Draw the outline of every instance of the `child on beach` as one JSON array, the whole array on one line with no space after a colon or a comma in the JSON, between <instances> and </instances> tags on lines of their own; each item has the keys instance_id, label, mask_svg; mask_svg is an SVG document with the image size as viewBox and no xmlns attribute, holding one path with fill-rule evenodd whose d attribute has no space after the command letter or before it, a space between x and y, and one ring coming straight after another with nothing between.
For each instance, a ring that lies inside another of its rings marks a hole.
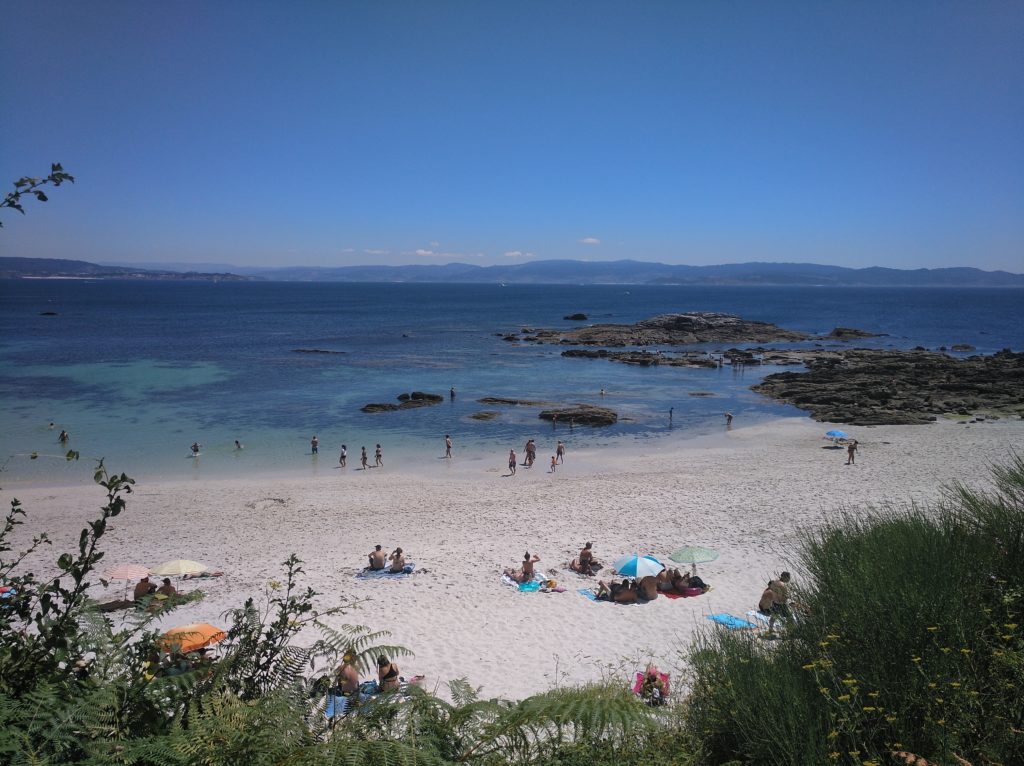
<instances>
[{"instance_id":1,"label":"child on beach","mask_svg":"<svg viewBox=\"0 0 1024 766\"><path fill-rule=\"evenodd\" d=\"M555 455L552 455L550 459L550 472L553 473L556 471L557 459Z\"/></svg>"}]
</instances>

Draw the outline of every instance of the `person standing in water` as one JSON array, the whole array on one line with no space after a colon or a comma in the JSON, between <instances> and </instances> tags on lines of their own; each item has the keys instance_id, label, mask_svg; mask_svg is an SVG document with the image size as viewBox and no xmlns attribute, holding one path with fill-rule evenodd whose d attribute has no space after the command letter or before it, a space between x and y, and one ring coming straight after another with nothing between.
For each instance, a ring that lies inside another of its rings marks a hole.
<instances>
[{"instance_id":1,"label":"person standing in water","mask_svg":"<svg viewBox=\"0 0 1024 766\"><path fill-rule=\"evenodd\" d=\"M362 469L365 470L368 468L368 458L365 445L361 449L361 461Z\"/></svg>"},{"instance_id":2,"label":"person standing in water","mask_svg":"<svg viewBox=\"0 0 1024 766\"><path fill-rule=\"evenodd\" d=\"M238 439L234 440L235 449L238 450L242 450L243 446L240 442Z\"/></svg>"},{"instance_id":3,"label":"person standing in water","mask_svg":"<svg viewBox=\"0 0 1024 766\"><path fill-rule=\"evenodd\" d=\"M68 432L62 429L58 437L58 441L63 445L67 444L70 438Z\"/></svg>"},{"instance_id":4,"label":"person standing in water","mask_svg":"<svg viewBox=\"0 0 1024 766\"><path fill-rule=\"evenodd\" d=\"M446 449L445 458L450 459L452 456L451 452L452 448L452 440L450 434L446 434L445 439L445 445Z\"/></svg>"},{"instance_id":5,"label":"person standing in water","mask_svg":"<svg viewBox=\"0 0 1024 766\"><path fill-rule=\"evenodd\" d=\"M341 447L339 458L339 464L342 468L346 467L347 461L347 447L343 444Z\"/></svg>"},{"instance_id":6,"label":"person standing in water","mask_svg":"<svg viewBox=\"0 0 1024 766\"><path fill-rule=\"evenodd\" d=\"M375 467L383 467L382 452L382 446L378 443L375 450Z\"/></svg>"},{"instance_id":7,"label":"person standing in water","mask_svg":"<svg viewBox=\"0 0 1024 766\"><path fill-rule=\"evenodd\" d=\"M311 440L311 452L314 456L318 454L319 441L318 438L315 434Z\"/></svg>"},{"instance_id":8,"label":"person standing in water","mask_svg":"<svg viewBox=\"0 0 1024 766\"><path fill-rule=\"evenodd\" d=\"M191 452L193 457L197 457L200 452L201 446L198 442L194 442L191 446Z\"/></svg>"},{"instance_id":9,"label":"person standing in water","mask_svg":"<svg viewBox=\"0 0 1024 766\"><path fill-rule=\"evenodd\" d=\"M454 387L450 387L450 400L454 400L456 396L456 391Z\"/></svg>"},{"instance_id":10,"label":"person standing in water","mask_svg":"<svg viewBox=\"0 0 1024 766\"><path fill-rule=\"evenodd\" d=\"M724 415L726 422L727 429L730 428L733 420L733 416L731 412L726 412Z\"/></svg>"}]
</instances>

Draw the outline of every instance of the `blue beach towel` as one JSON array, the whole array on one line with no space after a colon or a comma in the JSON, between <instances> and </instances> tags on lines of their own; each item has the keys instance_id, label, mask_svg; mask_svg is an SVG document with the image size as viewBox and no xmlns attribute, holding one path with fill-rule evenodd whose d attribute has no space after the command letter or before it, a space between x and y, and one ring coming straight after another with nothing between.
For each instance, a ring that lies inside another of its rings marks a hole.
<instances>
[{"instance_id":1,"label":"blue beach towel","mask_svg":"<svg viewBox=\"0 0 1024 766\"><path fill-rule=\"evenodd\" d=\"M596 593L590 588L581 588L577 591L586 598L592 601L597 601Z\"/></svg>"},{"instance_id":2,"label":"blue beach towel","mask_svg":"<svg viewBox=\"0 0 1024 766\"><path fill-rule=\"evenodd\" d=\"M733 630L750 629L757 627L755 624L729 614L722 613L709 615L706 618Z\"/></svg>"},{"instance_id":3,"label":"blue beach towel","mask_svg":"<svg viewBox=\"0 0 1024 766\"><path fill-rule=\"evenodd\" d=\"M415 569L416 563L410 562L405 565L402 572L398 573L392 573L387 568L380 570L373 570L365 568L356 574L356 577L362 579L376 579L380 578L384 579L399 578L406 576L412 573Z\"/></svg>"}]
</instances>

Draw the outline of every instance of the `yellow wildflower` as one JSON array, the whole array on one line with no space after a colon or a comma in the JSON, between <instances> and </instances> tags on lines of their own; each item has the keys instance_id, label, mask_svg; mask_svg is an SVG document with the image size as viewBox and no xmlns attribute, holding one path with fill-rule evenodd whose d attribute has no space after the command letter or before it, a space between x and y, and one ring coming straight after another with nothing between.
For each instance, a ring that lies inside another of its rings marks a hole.
<instances>
[{"instance_id":1,"label":"yellow wildflower","mask_svg":"<svg viewBox=\"0 0 1024 766\"><path fill-rule=\"evenodd\" d=\"M867 696L871 698L876 698L879 696L879 692L875 691L877 692L869 692Z\"/></svg>"},{"instance_id":2,"label":"yellow wildflower","mask_svg":"<svg viewBox=\"0 0 1024 766\"><path fill-rule=\"evenodd\" d=\"M935 632L939 629L938 628L937 626L932 626L927 628L927 631L931 632Z\"/></svg>"},{"instance_id":3,"label":"yellow wildflower","mask_svg":"<svg viewBox=\"0 0 1024 766\"><path fill-rule=\"evenodd\" d=\"M896 716L891 715L885 717L885 720L890 723L894 722L897 720Z\"/></svg>"},{"instance_id":4,"label":"yellow wildflower","mask_svg":"<svg viewBox=\"0 0 1024 766\"><path fill-rule=\"evenodd\" d=\"M816 663L809 663L811 664L806 664L802 666L802 669L807 670L812 670L816 667Z\"/></svg>"},{"instance_id":5,"label":"yellow wildflower","mask_svg":"<svg viewBox=\"0 0 1024 766\"><path fill-rule=\"evenodd\" d=\"M863 709L862 710L866 712L875 712L876 708L872 706L865 706L861 708Z\"/></svg>"},{"instance_id":6,"label":"yellow wildflower","mask_svg":"<svg viewBox=\"0 0 1024 766\"><path fill-rule=\"evenodd\" d=\"M840 753L836 751L834 751L829 753L829 758L832 760L836 760L840 757Z\"/></svg>"},{"instance_id":7,"label":"yellow wildflower","mask_svg":"<svg viewBox=\"0 0 1024 766\"><path fill-rule=\"evenodd\" d=\"M845 701L849 700L851 695L847 694L846 694L836 697L840 701Z\"/></svg>"},{"instance_id":8,"label":"yellow wildflower","mask_svg":"<svg viewBox=\"0 0 1024 766\"><path fill-rule=\"evenodd\" d=\"M833 730L828 733L827 738L830 739L834 739L838 737L838 732L835 730Z\"/></svg>"},{"instance_id":9,"label":"yellow wildflower","mask_svg":"<svg viewBox=\"0 0 1024 766\"><path fill-rule=\"evenodd\" d=\"M958 688L962 685L961 684L960 682L950 682L950 686L954 688Z\"/></svg>"},{"instance_id":10,"label":"yellow wildflower","mask_svg":"<svg viewBox=\"0 0 1024 766\"><path fill-rule=\"evenodd\" d=\"M836 640L840 638L840 636L836 634L828 634L827 633L826 638L830 640Z\"/></svg>"},{"instance_id":11,"label":"yellow wildflower","mask_svg":"<svg viewBox=\"0 0 1024 766\"><path fill-rule=\"evenodd\" d=\"M921 657L917 656L916 656L912 658L912 662L916 663L920 663L921 661Z\"/></svg>"},{"instance_id":12,"label":"yellow wildflower","mask_svg":"<svg viewBox=\"0 0 1024 766\"><path fill-rule=\"evenodd\" d=\"M1004 627L1010 630L1014 630L1018 627L1018 623L1007 623L1009 624L1004 624Z\"/></svg>"},{"instance_id":13,"label":"yellow wildflower","mask_svg":"<svg viewBox=\"0 0 1024 766\"><path fill-rule=\"evenodd\" d=\"M849 686L854 686L858 683L856 679L849 678L841 680L843 684Z\"/></svg>"},{"instance_id":14,"label":"yellow wildflower","mask_svg":"<svg viewBox=\"0 0 1024 766\"><path fill-rule=\"evenodd\" d=\"M928 684L928 688L935 689L937 684L933 682Z\"/></svg>"},{"instance_id":15,"label":"yellow wildflower","mask_svg":"<svg viewBox=\"0 0 1024 766\"><path fill-rule=\"evenodd\" d=\"M960 652L965 655L972 653L972 650L968 648L961 648Z\"/></svg>"},{"instance_id":16,"label":"yellow wildflower","mask_svg":"<svg viewBox=\"0 0 1024 766\"><path fill-rule=\"evenodd\" d=\"M949 647L943 647L939 650L941 651L945 654L947 654L951 652L953 650Z\"/></svg>"}]
</instances>

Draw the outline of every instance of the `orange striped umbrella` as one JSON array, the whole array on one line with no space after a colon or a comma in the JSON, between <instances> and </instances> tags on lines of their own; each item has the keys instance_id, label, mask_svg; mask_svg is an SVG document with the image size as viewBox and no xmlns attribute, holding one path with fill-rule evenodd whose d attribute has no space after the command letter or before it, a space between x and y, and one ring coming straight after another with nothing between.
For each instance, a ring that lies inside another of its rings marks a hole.
<instances>
[{"instance_id":1,"label":"orange striped umbrella","mask_svg":"<svg viewBox=\"0 0 1024 766\"><path fill-rule=\"evenodd\" d=\"M160 637L159 642L166 651L179 651L185 653L191 652L222 641L227 635L223 630L207 623L194 623L171 628Z\"/></svg>"},{"instance_id":2,"label":"orange striped umbrella","mask_svg":"<svg viewBox=\"0 0 1024 766\"><path fill-rule=\"evenodd\" d=\"M106 579L115 580L136 580L147 576L151 573L148 568L137 564L127 564L123 563L112 566L104 572Z\"/></svg>"}]
</instances>

